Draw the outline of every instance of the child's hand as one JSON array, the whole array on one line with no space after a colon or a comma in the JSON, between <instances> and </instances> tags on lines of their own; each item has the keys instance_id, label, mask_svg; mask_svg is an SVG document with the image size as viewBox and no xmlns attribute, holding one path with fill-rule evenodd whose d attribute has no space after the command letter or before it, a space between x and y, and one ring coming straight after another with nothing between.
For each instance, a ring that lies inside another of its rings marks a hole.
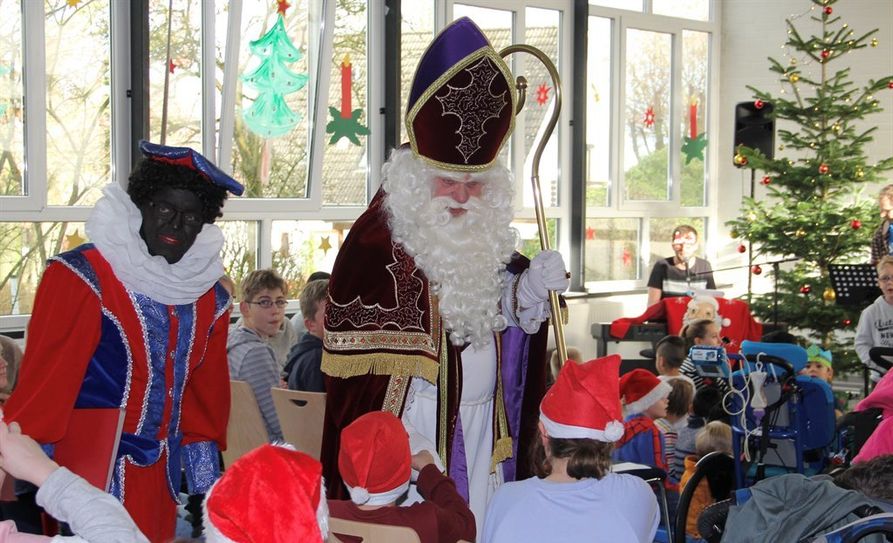
<instances>
[{"instance_id":1,"label":"child's hand","mask_svg":"<svg viewBox=\"0 0 893 543\"><path fill-rule=\"evenodd\" d=\"M18 423L14 422L8 425L0 420L0 469L18 479L25 480L39 487L43 484L48 476L59 467L55 462L48 458L37 442L27 435L22 434Z\"/></svg>"},{"instance_id":2,"label":"child's hand","mask_svg":"<svg viewBox=\"0 0 893 543\"><path fill-rule=\"evenodd\" d=\"M420 471L429 464L435 463L433 456L428 450L422 450L417 453L411 456L411 466L413 470Z\"/></svg>"}]
</instances>

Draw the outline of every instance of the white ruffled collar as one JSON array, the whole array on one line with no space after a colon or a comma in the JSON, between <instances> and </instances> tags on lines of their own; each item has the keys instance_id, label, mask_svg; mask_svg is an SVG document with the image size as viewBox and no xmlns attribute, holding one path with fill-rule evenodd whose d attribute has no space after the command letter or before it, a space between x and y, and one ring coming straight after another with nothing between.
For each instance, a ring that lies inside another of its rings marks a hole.
<instances>
[{"instance_id":1,"label":"white ruffled collar","mask_svg":"<svg viewBox=\"0 0 893 543\"><path fill-rule=\"evenodd\" d=\"M103 196L96 204L86 224L86 234L109 263L117 278L130 290L138 292L166 305L178 305L192 303L211 288L224 273L224 268L219 255L224 239L218 226L206 223L194 243L179 262L170 265L162 256L151 256L139 232L142 222L141 214L128 195L115 181L103 188Z\"/></svg>"}]
</instances>

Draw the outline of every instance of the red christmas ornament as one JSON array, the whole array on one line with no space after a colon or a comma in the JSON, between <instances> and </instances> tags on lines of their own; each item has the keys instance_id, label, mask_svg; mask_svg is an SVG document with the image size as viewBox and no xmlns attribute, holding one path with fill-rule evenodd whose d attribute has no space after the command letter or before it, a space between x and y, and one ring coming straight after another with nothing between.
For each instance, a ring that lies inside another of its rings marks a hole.
<instances>
[{"instance_id":1,"label":"red christmas ornament","mask_svg":"<svg viewBox=\"0 0 893 543\"><path fill-rule=\"evenodd\" d=\"M823 175L827 174L829 172L829 168L827 164L823 163L818 167L818 172Z\"/></svg>"},{"instance_id":2,"label":"red christmas ornament","mask_svg":"<svg viewBox=\"0 0 893 543\"><path fill-rule=\"evenodd\" d=\"M800 289L800 293L806 295L808 295L811 291L811 286L809 285L802 285Z\"/></svg>"},{"instance_id":3,"label":"red christmas ornament","mask_svg":"<svg viewBox=\"0 0 893 543\"><path fill-rule=\"evenodd\" d=\"M828 6L824 8L824 12L825 14L830 15L832 14L833 10L831 6Z\"/></svg>"},{"instance_id":4,"label":"red christmas ornament","mask_svg":"<svg viewBox=\"0 0 893 543\"><path fill-rule=\"evenodd\" d=\"M893 89L893 80L891 80L888 84L888 88L891 89Z\"/></svg>"},{"instance_id":5,"label":"red christmas ornament","mask_svg":"<svg viewBox=\"0 0 893 543\"><path fill-rule=\"evenodd\" d=\"M740 253L745 253L747 250L746 246L742 244L741 244L737 247L737 251Z\"/></svg>"},{"instance_id":6,"label":"red christmas ornament","mask_svg":"<svg viewBox=\"0 0 893 543\"><path fill-rule=\"evenodd\" d=\"M831 55L830 50L829 50L826 49L821 51L820 55L822 59L826 59Z\"/></svg>"},{"instance_id":7,"label":"red christmas ornament","mask_svg":"<svg viewBox=\"0 0 893 543\"><path fill-rule=\"evenodd\" d=\"M845 327L849 327L851 324L851 320L849 319L844 319L842 322L843 326Z\"/></svg>"},{"instance_id":8,"label":"red christmas ornament","mask_svg":"<svg viewBox=\"0 0 893 543\"><path fill-rule=\"evenodd\" d=\"M862 224L860 220L858 219L853 219L851 222L851 228L855 230L857 230L861 228Z\"/></svg>"},{"instance_id":9,"label":"red christmas ornament","mask_svg":"<svg viewBox=\"0 0 893 543\"><path fill-rule=\"evenodd\" d=\"M762 185L766 186L770 184L771 182L771 177L767 176L763 176L760 182L761 182Z\"/></svg>"},{"instance_id":10,"label":"red christmas ornament","mask_svg":"<svg viewBox=\"0 0 893 543\"><path fill-rule=\"evenodd\" d=\"M760 275L762 272L762 268L758 265L754 265L751 270L754 275Z\"/></svg>"},{"instance_id":11,"label":"red christmas ornament","mask_svg":"<svg viewBox=\"0 0 893 543\"><path fill-rule=\"evenodd\" d=\"M762 109L764 106L765 105L763 101L759 99L756 99L754 103L754 107L757 109Z\"/></svg>"}]
</instances>

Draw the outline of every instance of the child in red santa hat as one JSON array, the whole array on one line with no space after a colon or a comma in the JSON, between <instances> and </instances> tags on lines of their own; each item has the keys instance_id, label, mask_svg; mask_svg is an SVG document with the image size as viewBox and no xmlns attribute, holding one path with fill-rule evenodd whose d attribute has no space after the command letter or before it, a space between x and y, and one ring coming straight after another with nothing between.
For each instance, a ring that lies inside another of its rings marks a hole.
<instances>
[{"instance_id":1,"label":"child in red santa hat","mask_svg":"<svg viewBox=\"0 0 893 543\"><path fill-rule=\"evenodd\" d=\"M373 411L361 416L342 430L338 462L339 470L350 495L351 500L329 500L329 509L332 517L370 523L409 527L415 530L422 543L454 543L460 540L474 541L476 535L475 518L464 499L457 490L454 481L440 472L431 451L423 450L411 455L408 434L400 420L389 411ZM409 488L412 470L418 471L417 489L425 501L398 507L396 502Z\"/></svg>"},{"instance_id":2,"label":"child in red santa hat","mask_svg":"<svg viewBox=\"0 0 893 543\"><path fill-rule=\"evenodd\" d=\"M520 541L545 541L561 543L587 543L600 541L653 542L659 519L659 510L654 493L643 480L632 475L613 473L611 469L611 452L615 442L623 435L618 385L620 357L613 355L581 364L569 361L563 366L554 384L541 402L539 432L532 456L537 477L503 484L496 492L488 507L481 543L506 543Z\"/></svg>"},{"instance_id":3,"label":"child in red santa hat","mask_svg":"<svg viewBox=\"0 0 893 543\"><path fill-rule=\"evenodd\" d=\"M265 541L296 541L319 543L328 539L328 513L321 465L317 460L286 445L268 445L257 448L240 458L226 469L223 476L210 488L204 503L205 540L209 543L249 543Z\"/></svg>"},{"instance_id":4,"label":"child in red santa hat","mask_svg":"<svg viewBox=\"0 0 893 543\"><path fill-rule=\"evenodd\" d=\"M668 397L673 388L645 369L636 369L622 376L620 380L620 393L624 406L626 417L624 424L624 435L618 442L613 454L614 460L620 462L630 462L652 466L667 471L664 437L653 421L667 416Z\"/></svg>"}]
</instances>

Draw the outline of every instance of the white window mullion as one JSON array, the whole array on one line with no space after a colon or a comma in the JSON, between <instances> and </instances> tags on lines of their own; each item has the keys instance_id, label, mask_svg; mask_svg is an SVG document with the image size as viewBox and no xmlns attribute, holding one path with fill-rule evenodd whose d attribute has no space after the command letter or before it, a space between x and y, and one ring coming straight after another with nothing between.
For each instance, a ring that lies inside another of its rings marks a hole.
<instances>
[{"instance_id":1,"label":"white window mullion","mask_svg":"<svg viewBox=\"0 0 893 543\"><path fill-rule=\"evenodd\" d=\"M223 84L222 93L217 165L224 171L231 173L233 132L234 128L235 100L235 91L241 35L242 0L229 0L227 29L224 58ZM207 138L212 136L203 136Z\"/></svg>"},{"instance_id":2,"label":"white window mullion","mask_svg":"<svg viewBox=\"0 0 893 543\"><path fill-rule=\"evenodd\" d=\"M47 196L46 119L46 71L45 48L45 18L43 2L25 1L22 5L22 47L24 106L24 149L25 163L24 172L25 196L3 198L2 205L4 211L39 211L46 207Z\"/></svg>"},{"instance_id":3,"label":"white window mullion","mask_svg":"<svg viewBox=\"0 0 893 543\"><path fill-rule=\"evenodd\" d=\"M683 38L681 31L672 32L671 53L671 81L670 114L668 133L668 161L672 183L670 200L678 205L681 201L681 186L682 182L680 158L681 152L681 143L680 129L683 112L687 104L683 104L687 97L683 96L682 79L683 66L682 61Z\"/></svg>"},{"instance_id":4,"label":"white window mullion","mask_svg":"<svg viewBox=\"0 0 893 543\"><path fill-rule=\"evenodd\" d=\"M311 2L312 9L318 9L319 13L311 17L311 21L317 22L318 26L311 31L311 36L320 36L317 42L311 40L307 43L310 50L310 67L311 79L315 75L316 81L310 90L310 100L313 105L312 118L310 129L308 185L309 191L308 198L314 208L321 209L322 195L322 170L325 147L328 143L325 128L327 123L330 80L335 20L335 0L322 0L318 2ZM367 98L367 109L369 101Z\"/></svg>"},{"instance_id":5,"label":"white window mullion","mask_svg":"<svg viewBox=\"0 0 893 543\"><path fill-rule=\"evenodd\" d=\"M207 157L215 157L215 140L214 142L216 118L215 114L216 92L215 82L216 72L215 23L215 0L202 0L201 7L201 71L202 93L202 153Z\"/></svg>"},{"instance_id":6,"label":"white window mullion","mask_svg":"<svg viewBox=\"0 0 893 543\"><path fill-rule=\"evenodd\" d=\"M111 178L124 187L131 169L131 151L132 129L131 121L132 99L127 95L131 92L130 26L131 6L126 2L111 2L111 69Z\"/></svg>"}]
</instances>

